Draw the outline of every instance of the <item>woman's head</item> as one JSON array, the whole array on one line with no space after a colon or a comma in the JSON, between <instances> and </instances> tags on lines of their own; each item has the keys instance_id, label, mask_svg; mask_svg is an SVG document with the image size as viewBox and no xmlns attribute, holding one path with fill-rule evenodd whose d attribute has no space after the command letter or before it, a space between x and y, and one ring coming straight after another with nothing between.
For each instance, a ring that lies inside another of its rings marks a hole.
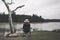
<instances>
[{"instance_id":1,"label":"woman's head","mask_svg":"<svg viewBox=\"0 0 60 40\"><path fill-rule=\"evenodd\" d=\"M30 22L29 19L25 19L24 22L25 23L29 23Z\"/></svg>"}]
</instances>

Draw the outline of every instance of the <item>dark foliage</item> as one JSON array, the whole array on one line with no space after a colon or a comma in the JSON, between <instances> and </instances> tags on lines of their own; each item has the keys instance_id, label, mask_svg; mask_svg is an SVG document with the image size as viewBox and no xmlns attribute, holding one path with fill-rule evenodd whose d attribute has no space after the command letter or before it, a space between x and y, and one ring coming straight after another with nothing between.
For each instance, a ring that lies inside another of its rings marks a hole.
<instances>
[{"instance_id":1,"label":"dark foliage","mask_svg":"<svg viewBox=\"0 0 60 40\"><path fill-rule=\"evenodd\" d=\"M34 14L32 16L28 15L16 15L15 12L12 12L12 21L15 22L21 22L19 23L24 22L25 19L29 19L31 23L32 22L60 22L60 19L45 19L41 17L43 16L38 16ZM0 22L9 22L9 14L5 14L4 12L2 13L0 13Z\"/></svg>"},{"instance_id":2,"label":"dark foliage","mask_svg":"<svg viewBox=\"0 0 60 40\"><path fill-rule=\"evenodd\" d=\"M16 15L14 11L12 14L12 18L13 22L22 22L26 19L29 19L31 23L32 22L43 22L44 20L40 15L40 17L36 15L33 14L33 16L27 15ZM8 15L10 14L0 13L0 22L8 22L9 16Z\"/></svg>"}]
</instances>

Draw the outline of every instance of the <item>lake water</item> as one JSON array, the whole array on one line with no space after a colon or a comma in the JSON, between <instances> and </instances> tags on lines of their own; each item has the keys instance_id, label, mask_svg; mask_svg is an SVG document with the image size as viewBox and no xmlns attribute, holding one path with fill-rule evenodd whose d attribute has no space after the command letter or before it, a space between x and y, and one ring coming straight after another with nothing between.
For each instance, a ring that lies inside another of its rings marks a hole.
<instances>
[{"instance_id":1,"label":"lake water","mask_svg":"<svg viewBox=\"0 0 60 40\"><path fill-rule=\"evenodd\" d=\"M32 28L32 29L41 30L49 30L50 31L56 29L60 29L60 22L50 22L46 23L30 23ZM17 28L15 29L21 29L23 27L23 23L14 23L14 25L13 26ZM9 24L7 23L0 23L0 28L9 28Z\"/></svg>"}]
</instances>

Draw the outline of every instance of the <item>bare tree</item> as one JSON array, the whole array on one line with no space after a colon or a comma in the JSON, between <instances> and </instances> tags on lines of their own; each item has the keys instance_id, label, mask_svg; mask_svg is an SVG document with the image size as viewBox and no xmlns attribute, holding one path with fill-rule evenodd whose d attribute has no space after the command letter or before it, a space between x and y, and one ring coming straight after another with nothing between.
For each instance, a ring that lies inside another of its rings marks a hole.
<instances>
[{"instance_id":1,"label":"bare tree","mask_svg":"<svg viewBox=\"0 0 60 40\"><path fill-rule=\"evenodd\" d=\"M13 2L9 3L5 3L7 2L4 0L2 0L6 7L8 11L9 15L9 19L10 31L12 33L14 33L12 27L13 27L12 18L11 16L12 12L16 11L18 8L22 8L24 5L18 7L12 11L10 10L9 5L13 4L11 3Z\"/></svg>"}]
</instances>

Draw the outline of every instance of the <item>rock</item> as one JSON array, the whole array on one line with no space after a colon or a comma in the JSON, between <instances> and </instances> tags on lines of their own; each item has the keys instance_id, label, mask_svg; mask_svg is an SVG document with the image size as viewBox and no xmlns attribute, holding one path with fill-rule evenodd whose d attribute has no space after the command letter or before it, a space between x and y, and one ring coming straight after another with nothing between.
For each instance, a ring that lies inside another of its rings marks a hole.
<instances>
[{"instance_id":1,"label":"rock","mask_svg":"<svg viewBox=\"0 0 60 40\"><path fill-rule=\"evenodd\" d=\"M14 34L9 34L9 37L16 37L20 36L16 33L12 33Z\"/></svg>"},{"instance_id":2,"label":"rock","mask_svg":"<svg viewBox=\"0 0 60 40\"><path fill-rule=\"evenodd\" d=\"M9 36L10 32L5 32L4 34L4 38L5 37Z\"/></svg>"},{"instance_id":3,"label":"rock","mask_svg":"<svg viewBox=\"0 0 60 40\"><path fill-rule=\"evenodd\" d=\"M12 33L12 34L8 32L5 32L4 35L4 37L18 37L20 35L17 33Z\"/></svg>"}]
</instances>

